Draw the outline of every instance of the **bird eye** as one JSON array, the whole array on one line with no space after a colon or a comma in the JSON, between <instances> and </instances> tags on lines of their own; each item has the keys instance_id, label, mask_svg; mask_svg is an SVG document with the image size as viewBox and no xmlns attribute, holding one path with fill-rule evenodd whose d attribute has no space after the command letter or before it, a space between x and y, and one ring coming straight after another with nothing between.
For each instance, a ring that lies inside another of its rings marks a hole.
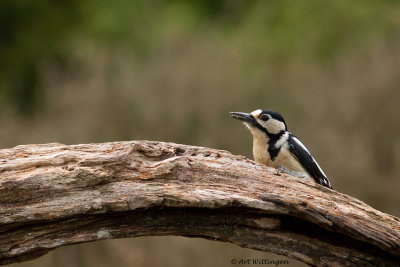
<instances>
[{"instance_id":1,"label":"bird eye","mask_svg":"<svg viewBox=\"0 0 400 267\"><path fill-rule=\"evenodd\" d=\"M269 116L266 114L262 114L259 118L263 121L268 121L269 120Z\"/></svg>"}]
</instances>

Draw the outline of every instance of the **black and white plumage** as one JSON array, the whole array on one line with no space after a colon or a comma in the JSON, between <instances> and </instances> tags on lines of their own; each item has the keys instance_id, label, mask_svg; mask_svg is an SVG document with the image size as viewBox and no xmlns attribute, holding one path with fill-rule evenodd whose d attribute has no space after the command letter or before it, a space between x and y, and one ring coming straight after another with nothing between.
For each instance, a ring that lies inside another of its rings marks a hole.
<instances>
[{"instance_id":1,"label":"black and white plumage","mask_svg":"<svg viewBox=\"0 0 400 267\"><path fill-rule=\"evenodd\" d=\"M312 156L309 150L302 144L298 138L291 133L287 131L287 127L285 121L281 115L275 111L258 109L250 113L235 112L231 112L232 117L241 120L251 132L253 136L253 153L255 161L262 164L280 169L293 175L301 177L311 178L317 183L329 188L333 188L332 187L326 175Z\"/></svg>"}]
</instances>

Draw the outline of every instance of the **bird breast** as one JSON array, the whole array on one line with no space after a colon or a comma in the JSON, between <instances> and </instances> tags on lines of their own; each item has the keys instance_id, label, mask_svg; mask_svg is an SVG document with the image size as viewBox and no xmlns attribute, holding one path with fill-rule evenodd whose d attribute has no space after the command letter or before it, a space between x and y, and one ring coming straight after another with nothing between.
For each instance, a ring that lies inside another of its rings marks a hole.
<instances>
[{"instance_id":1,"label":"bird breast","mask_svg":"<svg viewBox=\"0 0 400 267\"><path fill-rule=\"evenodd\" d=\"M281 166L288 170L296 172L301 172L308 173L295 158L290 152L286 143L282 144L279 152L276 158L272 162L272 160L268 152L268 140L263 133L253 132L253 152L254 160L258 163L271 167L278 168Z\"/></svg>"}]
</instances>

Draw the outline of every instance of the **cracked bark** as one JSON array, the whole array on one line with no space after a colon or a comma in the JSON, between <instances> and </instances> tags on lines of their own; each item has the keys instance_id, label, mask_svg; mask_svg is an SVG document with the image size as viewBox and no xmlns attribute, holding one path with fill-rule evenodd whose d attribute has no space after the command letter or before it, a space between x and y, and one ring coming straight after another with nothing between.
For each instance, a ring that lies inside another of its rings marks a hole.
<instances>
[{"instance_id":1,"label":"cracked bark","mask_svg":"<svg viewBox=\"0 0 400 267\"><path fill-rule=\"evenodd\" d=\"M400 219L376 210L356 199L318 185L310 185L297 178L286 175L276 176L271 169L225 151L170 143L142 141L97 144L69 145L58 144L26 145L0 150L0 265L34 259L57 247L90 241L128 237L173 235L203 238L233 243L240 246L285 255L314 266L335 265L381 265L394 266L400 262Z\"/></svg>"}]
</instances>

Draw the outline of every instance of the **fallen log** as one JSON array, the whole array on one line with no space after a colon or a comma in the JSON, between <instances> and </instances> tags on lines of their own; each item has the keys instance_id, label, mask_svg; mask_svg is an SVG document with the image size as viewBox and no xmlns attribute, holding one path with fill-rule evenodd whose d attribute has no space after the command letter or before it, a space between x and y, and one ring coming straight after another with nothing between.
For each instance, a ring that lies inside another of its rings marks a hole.
<instances>
[{"instance_id":1,"label":"fallen log","mask_svg":"<svg viewBox=\"0 0 400 267\"><path fill-rule=\"evenodd\" d=\"M273 169L258 164L241 156L235 156L226 151L170 143L143 141L130 141L95 144L65 145L56 143L37 145L23 145L0 151L0 264L7 264L34 259L58 247L84 242L128 237L173 235L202 238L233 243L243 247L285 255L314 266L335 265L384 265L393 266L400 262L400 219L376 210L354 198L322 186L305 183L301 179L284 174L276 176Z\"/></svg>"}]
</instances>

